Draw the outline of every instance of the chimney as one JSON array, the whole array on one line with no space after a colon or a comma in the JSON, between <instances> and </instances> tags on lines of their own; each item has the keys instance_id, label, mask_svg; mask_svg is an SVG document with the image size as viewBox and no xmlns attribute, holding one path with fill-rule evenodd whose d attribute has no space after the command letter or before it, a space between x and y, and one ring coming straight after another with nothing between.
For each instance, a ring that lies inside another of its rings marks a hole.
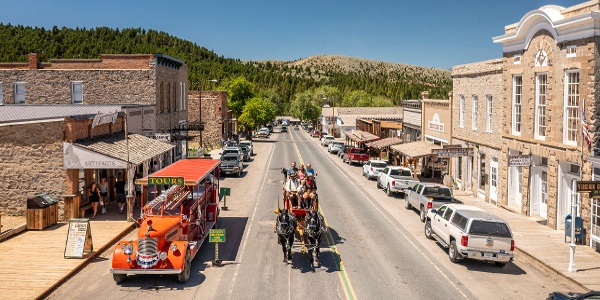
<instances>
[{"instance_id":1,"label":"chimney","mask_svg":"<svg viewBox=\"0 0 600 300\"><path fill-rule=\"evenodd\" d=\"M38 69L39 63L38 58L38 54L36 53L29 53L28 56L28 67L31 71L32 70Z\"/></svg>"},{"instance_id":2,"label":"chimney","mask_svg":"<svg viewBox=\"0 0 600 300\"><path fill-rule=\"evenodd\" d=\"M422 99L423 100L428 99L429 93L428 91L425 91L421 93Z\"/></svg>"}]
</instances>

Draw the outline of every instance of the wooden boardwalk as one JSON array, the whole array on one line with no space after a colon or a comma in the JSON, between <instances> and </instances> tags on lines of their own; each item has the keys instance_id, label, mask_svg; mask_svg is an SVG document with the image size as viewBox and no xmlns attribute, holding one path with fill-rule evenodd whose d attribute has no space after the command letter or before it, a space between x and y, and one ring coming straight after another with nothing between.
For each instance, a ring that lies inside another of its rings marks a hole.
<instances>
[{"instance_id":1,"label":"wooden boardwalk","mask_svg":"<svg viewBox=\"0 0 600 300\"><path fill-rule=\"evenodd\" d=\"M64 259L64 253L68 229L68 223L59 223L43 230L29 230L0 243L0 299L34 299L44 294L94 256L114 243L115 238L130 230L134 223L123 221L105 220L90 220L90 226L94 251L90 254L85 254L83 259Z\"/></svg>"}]
</instances>

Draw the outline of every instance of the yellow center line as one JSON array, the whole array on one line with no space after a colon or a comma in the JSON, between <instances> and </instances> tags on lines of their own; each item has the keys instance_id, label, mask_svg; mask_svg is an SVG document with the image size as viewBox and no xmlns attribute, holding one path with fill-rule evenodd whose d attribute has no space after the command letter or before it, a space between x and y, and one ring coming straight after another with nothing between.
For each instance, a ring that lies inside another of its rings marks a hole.
<instances>
[{"instance_id":1,"label":"yellow center line","mask_svg":"<svg viewBox=\"0 0 600 300\"><path fill-rule=\"evenodd\" d=\"M349 277L343 262L341 259L341 256L334 242L333 236L331 235L331 231L328 230L326 237L334 258L338 266L338 275L341 283L344 288L344 293L347 299L357 299ZM293 143L301 165L305 164L304 163L301 154L292 133L290 133ZM319 210L323 216L324 221L327 228L329 228L325 215L321 205L319 205Z\"/></svg>"}]
</instances>

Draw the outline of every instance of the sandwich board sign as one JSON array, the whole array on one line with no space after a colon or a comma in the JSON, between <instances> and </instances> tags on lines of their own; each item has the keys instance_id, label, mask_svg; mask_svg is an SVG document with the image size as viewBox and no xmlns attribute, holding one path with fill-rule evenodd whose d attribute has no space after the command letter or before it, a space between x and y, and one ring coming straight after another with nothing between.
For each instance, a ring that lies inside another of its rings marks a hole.
<instances>
[{"instance_id":1,"label":"sandwich board sign","mask_svg":"<svg viewBox=\"0 0 600 300\"><path fill-rule=\"evenodd\" d=\"M93 252L93 247L90 224L89 223L89 219L85 218L79 219L71 219L69 222L68 233L65 247L64 256L66 258L82 258L85 251L89 253Z\"/></svg>"}]
</instances>

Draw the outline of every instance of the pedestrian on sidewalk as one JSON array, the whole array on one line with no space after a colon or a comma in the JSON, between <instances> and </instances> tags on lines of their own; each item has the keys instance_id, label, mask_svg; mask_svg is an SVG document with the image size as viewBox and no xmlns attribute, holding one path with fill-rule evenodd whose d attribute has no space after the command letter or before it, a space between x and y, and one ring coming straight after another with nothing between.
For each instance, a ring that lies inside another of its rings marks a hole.
<instances>
[{"instance_id":1,"label":"pedestrian on sidewalk","mask_svg":"<svg viewBox=\"0 0 600 300\"><path fill-rule=\"evenodd\" d=\"M100 183L98 184L100 192L100 200L99 204L102 210L101 213L104 214L107 212L106 210L108 199L107 200L108 190L108 184L105 177L102 177Z\"/></svg>"},{"instance_id":2,"label":"pedestrian on sidewalk","mask_svg":"<svg viewBox=\"0 0 600 300\"><path fill-rule=\"evenodd\" d=\"M95 219L95 217L97 213L98 206L100 199L100 191L96 183L97 182L92 182L89 189L88 196L90 202L91 202L93 210L93 214L92 219Z\"/></svg>"},{"instance_id":3,"label":"pedestrian on sidewalk","mask_svg":"<svg viewBox=\"0 0 600 300\"><path fill-rule=\"evenodd\" d=\"M119 208L119 212L122 214L124 211L124 207L126 202L125 187L125 181L123 180L123 176L122 174L119 176L119 180L115 183L114 188L114 192L117 203Z\"/></svg>"}]
</instances>

